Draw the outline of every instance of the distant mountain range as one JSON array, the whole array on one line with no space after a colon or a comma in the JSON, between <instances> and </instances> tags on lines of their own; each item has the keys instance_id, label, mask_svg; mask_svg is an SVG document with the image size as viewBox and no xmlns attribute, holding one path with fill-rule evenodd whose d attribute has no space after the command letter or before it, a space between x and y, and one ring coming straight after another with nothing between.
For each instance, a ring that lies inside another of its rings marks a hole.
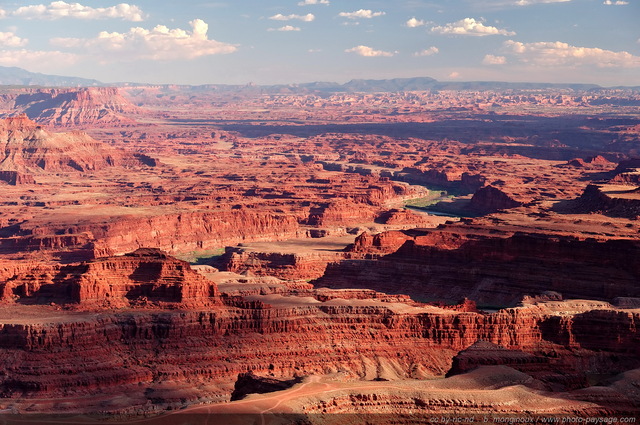
<instances>
[{"instance_id":1,"label":"distant mountain range","mask_svg":"<svg viewBox=\"0 0 640 425\"><path fill-rule=\"evenodd\" d=\"M300 84L276 85L236 85L214 84L194 86L182 85L162 85L168 88L177 88L197 91L206 90L245 92L271 93L275 94L324 92L324 93L357 92L387 92L437 90L528 90L565 89L579 91L585 91L604 88L595 84L529 83L496 82L486 81L464 82L441 82L429 77L414 77L377 80L369 79L355 79L343 84L332 82L316 82ZM74 77L50 75L30 72L17 67L0 67L0 85L11 86L77 87L110 86L157 86L152 84L133 83L104 84L97 80ZM636 87L618 87L621 88L640 89L637 85Z\"/></svg>"},{"instance_id":2,"label":"distant mountain range","mask_svg":"<svg viewBox=\"0 0 640 425\"><path fill-rule=\"evenodd\" d=\"M0 66L0 85L19 86L34 86L57 87L82 87L99 86L105 85L96 80L73 77L50 75L35 73L16 67L6 67Z\"/></svg>"}]
</instances>

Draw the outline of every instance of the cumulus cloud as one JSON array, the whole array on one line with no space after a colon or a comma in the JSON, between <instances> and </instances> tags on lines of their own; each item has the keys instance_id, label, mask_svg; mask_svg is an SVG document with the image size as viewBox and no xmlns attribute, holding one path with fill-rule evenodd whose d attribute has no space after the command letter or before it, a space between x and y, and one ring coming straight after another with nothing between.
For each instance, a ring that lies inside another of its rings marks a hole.
<instances>
[{"instance_id":1,"label":"cumulus cloud","mask_svg":"<svg viewBox=\"0 0 640 425\"><path fill-rule=\"evenodd\" d=\"M305 0L298 3L299 6L313 5L320 4L329 5L331 1L327 0Z\"/></svg>"},{"instance_id":2,"label":"cumulus cloud","mask_svg":"<svg viewBox=\"0 0 640 425\"><path fill-rule=\"evenodd\" d=\"M269 28L268 31L275 31L286 32L297 31L301 31L301 28L292 26L291 25L287 25L279 28Z\"/></svg>"},{"instance_id":3,"label":"cumulus cloud","mask_svg":"<svg viewBox=\"0 0 640 425\"><path fill-rule=\"evenodd\" d=\"M0 19L5 18L7 14L7 13L4 9L0 8Z\"/></svg>"},{"instance_id":4,"label":"cumulus cloud","mask_svg":"<svg viewBox=\"0 0 640 425\"><path fill-rule=\"evenodd\" d=\"M430 56L439 53L439 49L434 46L432 46L428 48L414 53L413 56L419 57L424 56Z\"/></svg>"},{"instance_id":5,"label":"cumulus cloud","mask_svg":"<svg viewBox=\"0 0 640 425\"><path fill-rule=\"evenodd\" d=\"M541 4L558 3L569 2L573 0L519 0L515 3L520 6L526 6L534 4Z\"/></svg>"},{"instance_id":6,"label":"cumulus cloud","mask_svg":"<svg viewBox=\"0 0 640 425\"><path fill-rule=\"evenodd\" d=\"M602 3L605 5L628 5L629 3L630 2L620 0L614 1L610 0L606 0Z\"/></svg>"},{"instance_id":7,"label":"cumulus cloud","mask_svg":"<svg viewBox=\"0 0 640 425\"><path fill-rule=\"evenodd\" d=\"M47 5L43 4L24 6L15 10L11 15L31 19L56 19L68 17L80 19L96 19L117 18L137 22L144 20L144 15L141 9L137 6L124 3L109 7L103 8L95 8L77 3L67 3L63 1L55 1Z\"/></svg>"},{"instance_id":8,"label":"cumulus cloud","mask_svg":"<svg viewBox=\"0 0 640 425\"><path fill-rule=\"evenodd\" d=\"M28 42L28 40L17 36L12 32L0 32L0 47L21 47L25 46Z\"/></svg>"},{"instance_id":9,"label":"cumulus cloud","mask_svg":"<svg viewBox=\"0 0 640 425\"><path fill-rule=\"evenodd\" d=\"M484 58L482 62L487 65L501 65L506 64L506 57L502 56L498 56L487 54Z\"/></svg>"},{"instance_id":10,"label":"cumulus cloud","mask_svg":"<svg viewBox=\"0 0 640 425\"><path fill-rule=\"evenodd\" d=\"M541 42L525 43L509 40L504 43L504 52L514 56L522 62L543 66L560 66L593 65L603 68L617 67L628 68L640 67L640 57L631 54L625 51L616 52L604 49L573 46L563 42Z\"/></svg>"},{"instance_id":11,"label":"cumulus cloud","mask_svg":"<svg viewBox=\"0 0 640 425\"><path fill-rule=\"evenodd\" d=\"M271 20L283 21L294 20L300 20L305 22L309 22L313 21L315 18L314 14L308 13L310 14L302 15L291 14L289 15L277 14L268 18Z\"/></svg>"},{"instance_id":12,"label":"cumulus cloud","mask_svg":"<svg viewBox=\"0 0 640 425\"><path fill-rule=\"evenodd\" d=\"M355 47L345 50L345 52L350 53L354 53L360 56L369 57L390 57L394 55L394 53L379 50L375 50L369 46L360 45Z\"/></svg>"},{"instance_id":13,"label":"cumulus cloud","mask_svg":"<svg viewBox=\"0 0 640 425\"><path fill-rule=\"evenodd\" d=\"M420 20L415 18L416 17L413 17L406 22L406 26L410 28L414 28L418 27L423 26L426 24L424 20Z\"/></svg>"},{"instance_id":14,"label":"cumulus cloud","mask_svg":"<svg viewBox=\"0 0 640 425\"><path fill-rule=\"evenodd\" d=\"M448 77L452 79L457 79L461 77L461 74L458 72L456 71L449 73Z\"/></svg>"},{"instance_id":15,"label":"cumulus cloud","mask_svg":"<svg viewBox=\"0 0 640 425\"><path fill-rule=\"evenodd\" d=\"M431 32L440 34L451 35L485 36L492 35L515 35L515 32L508 31L504 29L499 29L492 26L485 26L481 21L477 21L473 18L465 18L453 23L449 23L443 26L436 26L431 29Z\"/></svg>"},{"instance_id":16,"label":"cumulus cloud","mask_svg":"<svg viewBox=\"0 0 640 425\"><path fill-rule=\"evenodd\" d=\"M100 57L102 62L106 62L110 59L117 60L129 60L144 59L159 60L192 59L203 56L236 52L237 46L209 39L207 35L209 25L199 18L189 22L193 30L170 29L160 24L151 30L138 27L132 28L127 33L109 32L103 31L95 38L90 39L68 38L55 38L51 40L52 44L61 47L82 49L90 54L94 54Z\"/></svg>"},{"instance_id":17,"label":"cumulus cloud","mask_svg":"<svg viewBox=\"0 0 640 425\"><path fill-rule=\"evenodd\" d=\"M78 56L74 54L57 51L37 51L22 49L17 50L0 50L0 65L5 66L16 66L29 69L38 72L51 72L52 69L62 69L77 62Z\"/></svg>"},{"instance_id":18,"label":"cumulus cloud","mask_svg":"<svg viewBox=\"0 0 640 425\"><path fill-rule=\"evenodd\" d=\"M382 11L376 12L371 11L373 10L364 9L360 9L353 12L340 12L338 16L343 17L350 19L362 19L360 18L368 19L385 15L387 13Z\"/></svg>"}]
</instances>

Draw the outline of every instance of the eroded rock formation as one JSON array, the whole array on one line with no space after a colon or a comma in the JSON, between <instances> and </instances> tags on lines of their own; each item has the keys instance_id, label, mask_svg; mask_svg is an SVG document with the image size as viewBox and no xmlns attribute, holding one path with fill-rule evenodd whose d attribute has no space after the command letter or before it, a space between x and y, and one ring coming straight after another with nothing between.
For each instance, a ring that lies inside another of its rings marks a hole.
<instances>
[{"instance_id":1,"label":"eroded rock formation","mask_svg":"<svg viewBox=\"0 0 640 425\"><path fill-rule=\"evenodd\" d=\"M110 147L93 139L85 133L77 131L66 133L51 133L24 116L3 119L0 124L0 169L4 174L2 179L12 184L33 183L33 178L28 174L39 173L92 171L107 167L129 165L141 165L138 159L131 155Z\"/></svg>"},{"instance_id":2,"label":"eroded rock formation","mask_svg":"<svg viewBox=\"0 0 640 425\"><path fill-rule=\"evenodd\" d=\"M139 114L139 108L119 94L119 89L114 87L91 87L89 88L67 89L49 89L29 90L15 93L12 106L14 110L22 112L38 123L59 126L93 126L116 125L124 126L136 123L132 116Z\"/></svg>"},{"instance_id":3,"label":"eroded rock formation","mask_svg":"<svg viewBox=\"0 0 640 425\"><path fill-rule=\"evenodd\" d=\"M548 291L557 291L567 298L585 298L611 300L616 297L639 297L640 293L636 284L640 271L635 260L640 248L638 241L628 240L599 241L592 239L582 240L576 237L518 233L491 236L475 232L464 233L464 228L452 227L423 232L413 236L403 232L388 233L378 236L361 235L352 249L377 254L386 252L380 246L384 240L391 251L403 242L395 251L376 260L368 259L345 260L329 265L324 276L316 281L315 285L335 288L358 287L372 288L382 292L407 294L418 300L440 299L456 301L466 296L482 305L503 306L516 305L525 295L533 296Z\"/></svg>"}]
</instances>

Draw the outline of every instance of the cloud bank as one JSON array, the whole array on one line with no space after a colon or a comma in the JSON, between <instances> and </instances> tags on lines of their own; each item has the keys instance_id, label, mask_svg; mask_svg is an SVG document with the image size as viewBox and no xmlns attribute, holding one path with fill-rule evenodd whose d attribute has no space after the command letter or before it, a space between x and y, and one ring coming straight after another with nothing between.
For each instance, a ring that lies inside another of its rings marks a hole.
<instances>
[{"instance_id":1,"label":"cloud bank","mask_svg":"<svg viewBox=\"0 0 640 425\"><path fill-rule=\"evenodd\" d=\"M90 39L68 38L55 38L50 41L55 46L73 49L81 49L100 58L102 62L126 60L128 61L140 59L165 60L193 59L202 56L232 53L238 49L234 45L209 39L207 35L209 25L199 18L189 22L193 30L170 29L163 25L159 25L150 30L138 27L132 28L127 33L109 32L103 31L95 38Z\"/></svg>"},{"instance_id":2,"label":"cloud bank","mask_svg":"<svg viewBox=\"0 0 640 425\"><path fill-rule=\"evenodd\" d=\"M144 15L142 11L138 6L121 3L114 6L103 8L95 8L77 3L67 3L63 1L55 1L47 5L41 4L20 7L11 13L12 16L20 17L28 19L44 19L53 20L63 18L71 18L92 20L96 19L119 18L123 20L138 22L144 20Z\"/></svg>"},{"instance_id":3,"label":"cloud bank","mask_svg":"<svg viewBox=\"0 0 640 425\"><path fill-rule=\"evenodd\" d=\"M450 35L482 36L497 35L506 35L508 36L515 35L515 32L508 31L504 29L499 29L492 26L485 26L481 21L477 21L473 18L465 18L453 23L449 23L443 26L436 26L431 29L431 32L439 34Z\"/></svg>"}]
</instances>

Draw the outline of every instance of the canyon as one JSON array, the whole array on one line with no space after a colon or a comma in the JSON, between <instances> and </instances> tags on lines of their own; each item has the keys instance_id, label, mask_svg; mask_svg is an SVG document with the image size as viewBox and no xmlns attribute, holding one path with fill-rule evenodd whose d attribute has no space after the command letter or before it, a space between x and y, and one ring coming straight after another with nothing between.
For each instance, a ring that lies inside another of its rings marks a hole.
<instances>
[{"instance_id":1,"label":"canyon","mask_svg":"<svg viewBox=\"0 0 640 425\"><path fill-rule=\"evenodd\" d=\"M632 417L639 416L640 324L640 223L638 91L633 89L561 88L460 89L376 91L372 82L355 82L346 89L277 89L164 86L65 88L5 88L0 94L0 325L0 419L83 422L83 418L142 423L236 417L252 420L297 420L303 423L338 423L354 419L406 424L440 415L523 417Z\"/></svg>"}]
</instances>

